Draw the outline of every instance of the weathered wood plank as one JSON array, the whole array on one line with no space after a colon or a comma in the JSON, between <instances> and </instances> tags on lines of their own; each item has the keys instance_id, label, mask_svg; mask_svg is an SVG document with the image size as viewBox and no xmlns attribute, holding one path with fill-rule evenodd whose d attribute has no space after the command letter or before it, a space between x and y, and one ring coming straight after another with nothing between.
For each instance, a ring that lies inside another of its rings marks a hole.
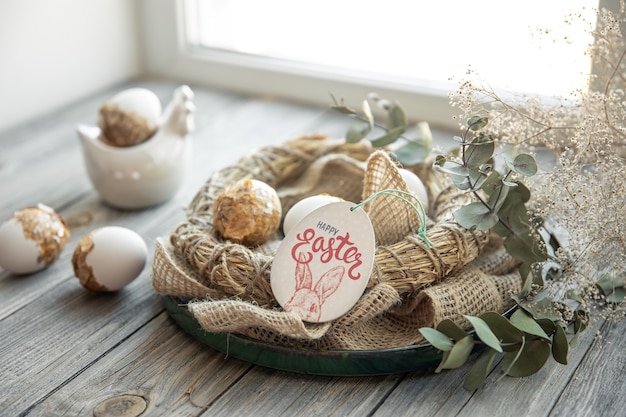
<instances>
[{"instance_id":1,"label":"weathered wood plank","mask_svg":"<svg viewBox=\"0 0 626 417\"><path fill-rule=\"evenodd\" d=\"M123 341L123 348L114 348L88 366L72 379L31 408L28 414L33 416L62 415L92 415L93 410L106 400L113 401L123 395L137 395L145 401L146 415L181 416L196 416L204 413L210 404L234 386L252 365L233 359L225 359L224 355L207 347L185 333L163 312Z\"/></svg>"},{"instance_id":2,"label":"weathered wood plank","mask_svg":"<svg viewBox=\"0 0 626 417\"><path fill-rule=\"evenodd\" d=\"M121 342L161 311L154 301L153 292L149 285L149 277L145 273L123 291L113 294L89 294L71 279L60 282L35 299L31 300L18 311L4 318L0 330L0 348L3 364L0 374L3 386L0 396L0 408L9 415L15 415L64 383Z\"/></svg>"},{"instance_id":3,"label":"weathered wood plank","mask_svg":"<svg viewBox=\"0 0 626 417\"><path fill-rule=\"evenodd\" d=\"M626 413L624 397L626 393L626 321L623 316L620 321L609 320L603 323L600 333L601 337L595 339L591 347L587 350L585 355L562 395L558 398L558 402L549 416L561 416L566 417L574 415L611 417L621 417Z\"/></svg>"},{"instance_id":4,"label":"weathered wood plank","mask_svg":"<svg viewBox=\"0 0 626 417\"><path fill-rule=\"evenodd\" d=\"M249 415L268 416L282 415L295 416L301 415L322 416L366 416L395 386L401 375L362 377L327 377L296 374L255 367L234 387L217 400L210 408L210 415L215 416Z\"/></svg>"}]
</instances>

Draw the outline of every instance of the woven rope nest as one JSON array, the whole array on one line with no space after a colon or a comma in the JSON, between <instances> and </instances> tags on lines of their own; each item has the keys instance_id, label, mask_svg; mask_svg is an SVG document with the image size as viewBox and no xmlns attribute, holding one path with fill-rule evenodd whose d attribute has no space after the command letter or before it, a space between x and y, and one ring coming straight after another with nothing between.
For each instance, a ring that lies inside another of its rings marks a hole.
<instances>
[{"instance_id":1,"label":"woven rope nest","mask_svg":"<svg viewBox=\"0 0 626 417\"><path fill-rule=\"evenodd\" d=\"M367 142L351 144L317 135L296 138L280 145L266 147L215 173L198 192L188 208L186 219L165 239L158 239L153 266L153 285L160 294L191 298L188 308L205 330L213 332L233 332L278 345L319 349L343 349L354 350L398 347L425 342L418 329L425 326L433 326L447 317L465 325L462 314L478 315L486 311L502 311L511 305L510 294L519 291L521 280L516 270L517 263L503 249L501 241L488 233L465 229L453 221L452 212L472 200L468 194L459 191L441 174L433 170L430 163L411 167L426 185L430 201L426 234L433 246L428 246L417 233L421 221L411 207L392 196L382 195L364 206L373 224L377 242L374 265L365 293L353 308L342 317L327 323L306 323L296 315L282 310L271 293L270 276L273 256L283 236L280 231L261 246L251 248L222 239L212 225L212 204L225 188L239 180L249 178L263 181L275 188L280 198L284 215L296 202L308 196L326 193L357 203L380 189L401 189L406 186L388 152L371 147Z\"/></svg>"}]
</instances>

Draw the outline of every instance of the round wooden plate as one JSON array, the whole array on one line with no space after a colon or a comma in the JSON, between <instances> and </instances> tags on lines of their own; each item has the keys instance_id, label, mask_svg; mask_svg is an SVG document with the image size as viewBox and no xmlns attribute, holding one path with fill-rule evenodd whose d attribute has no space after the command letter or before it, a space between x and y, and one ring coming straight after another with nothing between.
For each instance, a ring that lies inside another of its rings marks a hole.
<instances>
[{"instance_id":1,"label":"round wooden plate","mask_svg":"<svg viewBox=\"0 0 626 417\"><path fill-rule=\"evenodd\" d=\"M308 374L335 376L352 376L381 375L407 372L427 368L435 368L442 359L442 352L427 344L380 350L338 351L317 351L276 346L239 335L226 333L211 333L204 330L186 307L186 300L170 296L163 296L163 302L170 315L180 327L196 339L216 350L235 358L258 365L280 370Z\"/></svg>"}]
</instances>

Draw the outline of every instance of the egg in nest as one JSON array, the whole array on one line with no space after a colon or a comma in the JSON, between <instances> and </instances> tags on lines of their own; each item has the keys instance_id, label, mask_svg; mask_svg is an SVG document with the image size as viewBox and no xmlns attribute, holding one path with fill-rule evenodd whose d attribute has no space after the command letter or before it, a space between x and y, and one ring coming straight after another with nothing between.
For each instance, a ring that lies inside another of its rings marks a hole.
<instances>
[{"instance_id":1,"label":"egg in nest","mask_svg":"<svg viewBox=\"0 0 626 417\"><path fill-rule=\"evenodd\" d=\"M282 212L282 206L276 191L269 185L261 181L253 179L244 179L236 182L224 190L217 198L213 206L213 223L218 232L226 239L251 247L260 245L267 241L271 235L277 231L280 223Z\"/></svg>"}]
</instances>

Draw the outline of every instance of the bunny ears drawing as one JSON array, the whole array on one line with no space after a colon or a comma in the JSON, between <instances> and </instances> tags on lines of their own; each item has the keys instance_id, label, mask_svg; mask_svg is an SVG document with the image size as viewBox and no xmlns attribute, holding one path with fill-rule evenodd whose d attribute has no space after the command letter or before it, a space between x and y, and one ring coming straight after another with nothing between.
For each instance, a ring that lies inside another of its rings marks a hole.
<instances>
[{"instance_id":1,"label":"bunny ears drawing","mask_svg":"<svg viewBox=\"0 0 626 417\"><path fill-rule=\"evenodd\" d=\"M284 305L285 310L297 313L304 321L319 322L322 314L322 309L326 300L339 288L346 269L342 266L335 266L324 273L313 286L313 276L309 264L303 261L304 255L300 254L296 266L295 273L296 287L293 295Z\"/></svg>"}]
</instances>

